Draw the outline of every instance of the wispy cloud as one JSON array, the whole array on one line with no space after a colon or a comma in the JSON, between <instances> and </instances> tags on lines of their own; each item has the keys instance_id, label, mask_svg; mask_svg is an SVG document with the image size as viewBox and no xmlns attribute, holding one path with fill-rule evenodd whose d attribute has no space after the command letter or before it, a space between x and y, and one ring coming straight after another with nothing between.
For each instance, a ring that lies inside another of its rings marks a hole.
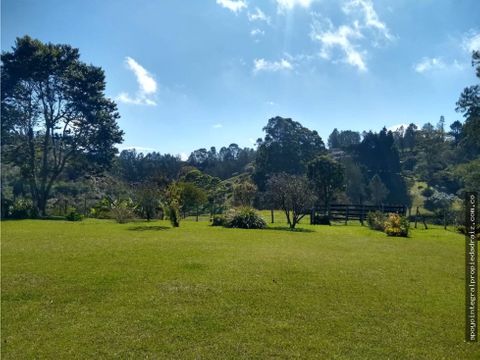
<instances>
[{"instance_id":1,"label":"wispy cloud","mask_svg":"<svg viewBox=\"0 0 480 360\"><path fill-rule=\"evenodd\" d=\"M442 69L446 67L446 65L442 59L440 58L432 57L434 58L424 57L418 63L414 65L414 70L419 73L423 73L429 71L437 69Z\"/></svg>"},{"instance_id":2,"label":"wispy cloud","mask_svg":"<svg viewBox=\"0 0 480 360\"><path fill-rule=\"evenodd\" d=\"M212 127L212 128L217 129L221 128L224 126L220 123L216 123L218 124L214 124Z\"/></svg>"},{"instance_id":3,"label":"wispy cloud","mask_svg":"<svg viewBox=\"0 0 480 360\"><path fill-rule=\"evenodd\" d=\"M272 62L264 60L266 59L260 58L262 59L255 59L254 62L254 70L253 68L254 73L257 73L262 71L273 72L285 70L291 70L294 68L293 67L292 63L285 59L281 59L280 61L274 61Z\"/></svg>"},{"instance_id":4,"label":"wispy cloud","mask_svg":"<svg viewBox=\"0 0 480 360\"><path fill-rule=\"evenodd\" d=\"M259 21L263 21L267 23L268 24L270 24L270 17L265 14L262 10L257 7L255 8L255 12L251 13L249 11L248 16L248 18L250 22Z\"/></svg>"},{"instance_id":5,"label":"wispy cloud","mask_svg":"<svg viewBox=\"0 0 480 360\"><path fill-rule=\"evenodd\" d=\"M325 21L321 22L317 20L312 24L311 38L321 44L320 56L325 59L330 60L333 48L339 48L344 55L342 59L345 63L355 67L360 71L367 71L367 66L365 60L366 51L362 51L357 49L353 42L356 39L362 38L363 36L358 26L353 26L343 25L335 29L329 19L325 19Z\"/></svg>"},{"instance_id":6,"label":"wispy cloud","mask_svg":"<svg viewBox=\"0 0 480 360\"><path fill-rule=\"evenodd\" d=\"M245 8L247 8L247 3L243 0L217 0L216 3L224 8L225 8L235 13L237 13L241 11Z\"/></svg>"},{"instance_id":7,"label":"wispy cloud","mask_svg":"<svg viewBox=\"0 0 480 360\"><path fill-rule=\"evenodd\" d=\"M343 12L347 14L357 15L356 16L360 15L362 19L360 23L360 27L372 28L378 31L388 40L393 40L394 38L387 26L383 21L381 21L377 13L374 8L373 4L371 0L350 0L344 4L342 8Z\"/></svg>"},{"instance_id":8,"label":"wispy cloud","mask_svg":"<svg viewBox=\"0 0 480 360\"><path fill-rule=\"evenodd\" d=\"M281 12L286 10L290 10L297 6L299 6L305 8L309 8L312 3L315 0L276 0L278 10Z\"/></svg>"},{"instance_id":9,"label":"wispy cloud","mask_svg":"<svg viewBox=\"0 0 480 360\"><path fill-rule=\"evenodd\" d=\"M463 70L465 66L456 60L452 62L448 63L444 61L441 57L424 57L417 63L413 65L414 70L418 73L424 73L432 71L445 70Z\"/></svg>"},{"instance_id":10,"label":"wispy cloud","mask_svg":"<svg viewBox=\"0 0 480 360\"><path fill-rule=\"evenodd\" d=\"M266 33L262 30L257 28L256 29L252 29L250 33L250 35L254 37L258 36L262 36Z\"/></svg>"},{"instance_id":11,"label":"wispy cloud","mask_svg":"<svg viewBox=\"0 0 480 360\"><path fill-rule=\"evenodd\" d=\"M125 64L128 69L133 72L136 78L139 87L134 97L125 92L120 93L117 97L117 100L128 104L143 105L149 105L153 106L157 103L153 100L153 96L157 93L157 84L154 78L147 70L131 57L125 57Z\"/></svg>"},{"instance_id":12,"label":"wispy cloud","mask_svg":"<svg viewBox=\"0 0 480 360\"><path fill-rule=\"evenodd\" d=\"M478 31L472 30L466 34L463 39L462 43L462 47L467 51L470 53L477 50L480 50L480 32Z\"/></svg>"}]
</instances>

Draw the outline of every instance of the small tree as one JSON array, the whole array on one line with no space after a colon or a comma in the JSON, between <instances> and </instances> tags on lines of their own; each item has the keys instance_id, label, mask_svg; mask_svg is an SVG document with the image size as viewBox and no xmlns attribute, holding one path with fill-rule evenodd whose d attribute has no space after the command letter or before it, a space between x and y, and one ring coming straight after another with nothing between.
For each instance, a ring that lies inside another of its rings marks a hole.
<instances>
[{"instance_id":1,"label":"small tree","mask_svg":"<svg viewBox=\"0 0 480 360\"><path fill-rule=\"evenodd\" d=\"M251 206L254 200L257 191L257 187L252 182L246 181L241 183L234 186L233 191L234 204L242 206Z\"/></svg>"},{"instance_id":2,"label":"small tree","mask_svg":"<svg viewBox=\"0 0 480 360\"><path fill-rule=\"evenodd\" d=\"M344 167L336 161L327 156L319 156L309 163L307 170L308 178L311 180L315 187L318 198L323 200L325 208L328 210L331 200L336 191L341 189L343 187L344 175Z\"/></svg>"},{"instance_id":3,"label":"small tree","mask_svg":"<svg viewBox=\"0 0 480 360\"><path fill-rule=\"evenodd\" d=\"M141 216L149 221L154 218L160 205L160 192L158 188L154 184L150 183L146 183L140 185L135 192L135 199L138 205L137 209Z\"/></svg>"},{"instance_id":4,"label":"small tree","mask_svg":"<svg viewBox=\"0 0 480 360\"><path fill-rule=\"evenodd\" d=\"M198 216L198 208L203 205L208 201L206 192L202 189L196 186L192 183L179 183L180 191L180 205L181 209L184 214L189 210L195 209Z\"/></svg>"},{"instance_id":5,"label":"small tree","mask_svg":"<svg viewBox=\"0 0 480 360\"><path fill-rule=\"evenodd\" d=\"M387 197L389 193L389 191L378 175L377 174L372 177L372 178L368 186L370 193L372 201L375 205L381 205L383 202Z\"/></svg>"},{"instance_id":6,"label":"small tree","mask_svg":"<svg viewBox=\"0 0 480 360\"><path fill-rule=\"evenodd\" d=\"M166 212L173 227L179 227L180 223L181 194L181 189L179 185L174 182L169 185L166 192Z\"/></svg>"},{"instance_id":7,"label":"small tree","mask_svg":"<svg viewBox=\"0 0 480 360\"><path fill-rule=\"evenodd\" d=\"M284 173L280 173L272 176L267 183L267 193L273 204L280 207L284 211L290 228L294 229L296 225L306 214L313 205L315 201L315 195L311 188L308 180L305 176L291 175Z\"/></svg>"}]
</instances>

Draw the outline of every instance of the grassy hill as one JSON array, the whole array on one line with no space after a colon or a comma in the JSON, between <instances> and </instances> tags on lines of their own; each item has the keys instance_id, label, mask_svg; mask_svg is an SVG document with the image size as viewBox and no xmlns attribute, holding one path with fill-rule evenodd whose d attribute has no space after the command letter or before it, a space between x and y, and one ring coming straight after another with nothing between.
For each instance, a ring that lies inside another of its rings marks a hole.
<instances>
[{"instance_id":1,"label":"grassy hill","mask_svg":"<svg viewBox=\"0 0 480 360\"><path fill-rule=\"evenodd\" d=\"M341 225L317 227L301 224L302 232L291 232L284 229L246 230L211 227L205 222L184 221L180 228L172 229L167 222L137 222L120 225L109 221L89 220L77 223L27 220L2 222L2 358L7 359L34 358L103 358L216 359L242 358L407 359L480 359L480 346L464 343L464 242L462 236L442 229L413 230L410 239L391 238L363 227Z\"/></svg>"}]
</instances>

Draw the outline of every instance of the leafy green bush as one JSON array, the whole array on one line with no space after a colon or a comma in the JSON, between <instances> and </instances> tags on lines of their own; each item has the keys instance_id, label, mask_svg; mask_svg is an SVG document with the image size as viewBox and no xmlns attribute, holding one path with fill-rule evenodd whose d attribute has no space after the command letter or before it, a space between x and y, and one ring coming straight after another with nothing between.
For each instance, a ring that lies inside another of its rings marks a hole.
<instances>
[{"instance_id":1,"label":"leafy green bush","mask_svg":"<svg viewBox=\"0 0 480 360\"><path fill-rule=\"evenodd\" d=\"M407 218L394 213L390 213L385 223L385 227L384 232L389 236L394 236L407 237L409 230L409 222Z\"/></svg>"},{"instance_id":2,"label":"leafy green bush","mask_svg":"<svg viewBox=\"0 0 480 360\"><path fill-rule=\"evenodd\" d=\"M376 212L369 212L367 215L367 222L369 227L374 230L380 231L384 231L385 226L386 216L383 212L379 211L374 211Z\"/></svg>"},{"instance_id":3,"label":"leafy green bush","mask_svg":"<svg viewBox=\"0 0 480 360\"><path fill-rule=\"evenodd\" d=\"M133 203L131 199L125 200L117 200L112 203L111 213L114 219L119 223L125 223L129 221L135 217L135 213L134 212L135 208Z\"/></svg>"},{"instance_id":4,"label":"leafy green bush","mask_svg":"<svg viewBox=\"0 0 480 360\"><path fill-rule=\"evenodd\" d=\"M225 216L221 215L214 215L212 219L212 226L226 226L227 222Z\"/></svg>"},{"instance_id":5,"label":"leafy green bush","mask_svg":"<svg viewBox=\"0 0 480 360\"><path fill-rule=\"evenodd\" d=\"M226 216L226 227L236 228L253 229L262 229L266 227L266 223L262 217L256 212L256 210L250 207L240 207L242 208L233 209L228 212Z\"/></svg>"},{"instance_id":6,"label":"leafy green bush","mask_svg":"<svg viewBox=\"0 0 480 360\"><path fill-rule=\"evenodd\" d=\"M68 221L82 221L83 219L83 215L77 212L76 209L71 209L67 215L66 215L65 219Z\"/></svg>"},{"instance_id":7,"label":"leafy green bush","mask_svg":"<svg viewBox=\"0 0 480 360\"><path fill-rule=\"evenodd\" d=\"M31 200L25 199L17 199L13 204L10 209L10 217L16 219L23 219L32 217L34 213L33 204Z\"/></svg>"}]
</instances>

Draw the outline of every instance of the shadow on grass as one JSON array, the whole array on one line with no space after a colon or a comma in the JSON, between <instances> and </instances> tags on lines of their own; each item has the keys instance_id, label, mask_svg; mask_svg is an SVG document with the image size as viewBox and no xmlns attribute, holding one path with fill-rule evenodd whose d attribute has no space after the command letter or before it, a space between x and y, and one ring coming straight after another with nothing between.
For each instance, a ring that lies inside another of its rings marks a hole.
<instances>
[{"instance_id":1,"label":"shadow on grass","mask_svg":"<svg viewBox=\"0 0 480 360\"><path fill-rule=\"evenodd\" d=\"M129 227L128 230L133 231L157 231L166 230L170 229L170 227L164 226L131 226L133 227Z\"/></svg>"},{"instance_id":2,"label":"shadow on grass","mask_svg":"<svg viewBox=\"0 0 480 360\"><path fill-rule=\"evenodd\" d=\"M269 226L264 229L265 230L273 230L282 231L297 232L301 232L310 233L315 232L315 230L302 228L297 228L291 229L290 227L286 226Z\"/></svg>"}]
</instances>

